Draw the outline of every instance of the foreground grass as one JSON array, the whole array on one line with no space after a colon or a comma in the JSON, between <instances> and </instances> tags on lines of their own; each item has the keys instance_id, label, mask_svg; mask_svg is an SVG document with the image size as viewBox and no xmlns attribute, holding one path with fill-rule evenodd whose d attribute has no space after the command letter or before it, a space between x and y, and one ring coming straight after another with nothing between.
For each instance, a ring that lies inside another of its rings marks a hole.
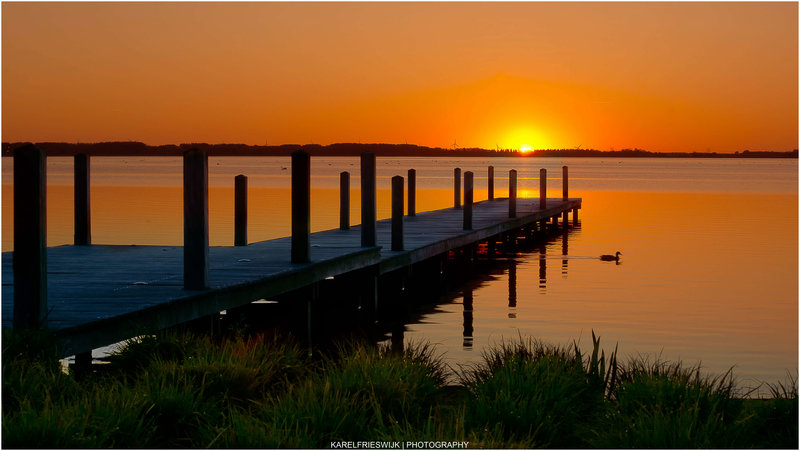
<instances>
[{"instance_id":1,"label":"foreground grass","mask_svg":"<svg viewBox=\"0 0 800 451\"><path fill-rule=\"evenodd\" d=\"M427 345L412 346L401 353L355 344L345 345L323 357L310 357L304 349L288 340L260 336L213 341L208 337L166 333L129 342L103 369L79 379L63 372L46 337L3 333L2 447L11 448L326 448L336 441L469 441L469 447L640 448L798 448L798 401L795 381L772 387L773 399L762 400L738 398L731 374L710 378L680 364L637 359L621 364L599 351L599 341L593 338L593 352L583 355L576 345L561 348L532 341L504 344L484 354L484 363L461 371L459 386L445 386L445 367Z\"/></svg>"}]
</instances>

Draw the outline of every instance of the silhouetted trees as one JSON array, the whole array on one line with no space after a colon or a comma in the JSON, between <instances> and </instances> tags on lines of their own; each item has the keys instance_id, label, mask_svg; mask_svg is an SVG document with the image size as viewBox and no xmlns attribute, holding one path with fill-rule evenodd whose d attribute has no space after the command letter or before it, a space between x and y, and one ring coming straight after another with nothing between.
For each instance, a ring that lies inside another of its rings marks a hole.
<instances>
[{"instance_id":1,"label":"silhouetted trees","mask_svg":"<svg viewBox=\"0 0 800 451\"><path fill-rule=\"evenodd\" d=\"M364 152L373 152L376 156L457 157L506 157L510 156L531 157L556 157L560 158L583 157L625 158L636 157L683 158L798 158L798 149L789 152L755 151L746 150L734 153L700 152L651 152L639 148L605 151L590 149L546 149L524 154L515 149L445 148L421 146L411 144L359 143L339 143L327 145L311 144L287 144L275 146L236 144L226 144L189 143L177 145L150 146L140 142L65 143L43 142L35 144L46 151L49 156L68 156L80 153L101 156L179 156L188 148L200 148L208 151L210 155L221 156L290 156L294 150L303 150L314 156L357 156ZM2 143L2 156L13 156L13 150L27 143Z\"/></svg>"}]
</instances>

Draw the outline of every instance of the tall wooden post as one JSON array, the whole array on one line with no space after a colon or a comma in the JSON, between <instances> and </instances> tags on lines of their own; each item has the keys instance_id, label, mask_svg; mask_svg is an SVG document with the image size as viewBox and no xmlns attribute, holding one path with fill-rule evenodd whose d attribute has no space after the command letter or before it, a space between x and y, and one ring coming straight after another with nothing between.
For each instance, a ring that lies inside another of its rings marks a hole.
<instances>
[{"instance_id":1,"label":"tall wooden post","mask_svg":"<svg viewBox=\"0 0 800 451\"><path fill-rule=\"evenodd\" d=\"M472 222L473 210L473 172L467 170L464 174L464 200L463 223L463 230L472 230L473 226Z\"/></svg>"},{"instance_id":2,"label":"tall wooden post","mask_svg":"<svg viewBox=\"0 0 800 451\"><path fill-rule=\"evenodd\" d=\"M572 222L573 220L573 226L577 226L578 222L578 208L574 208L573 211L573 217Z\"/></svg>"},{"instance_id":3,"label":"tall wooden post","mask_svg":"<svg viewBox=\"0 0 800 451\"><path fill-rule=\"evenodd\" d=\"M416 214L416 169L408 169L408 216L415 216Z\"/></svg>"},{"instance_id":4,"label":"tall wooden post","mask_svg":"<svg viewBox=\"0 0 800 451\"><path fill-rule=\"evenodd\" d=\"M234 229L234 246L246 246L247 244L247 191L247 176L240 174L235 177L235 193Z\"/></svg>"},{"instance_id":5,"label":"tall wooden post","mask_svg":"<svg viewBox=\"0 0 800 451\"><path fill-rule=\"evenodd\" d=\"M546 187L546 169L542 168L540 171L540 209L545 209L546 207L547 188Z\"/></svg>"},{"instance_id":6,"label":"tall wooden post","mask_svg":"<svg viewBox=\"0 0 800 451\"><path fill-rule=\"evenodd\" d=\"M516 216L517 185L517 170L513 169L509 171L509 218L515 218Z\"/></svg>"},{"instance_id":7,"label":"tall wooden post","mask_svg":"<svg viewBox=\"0 0 800 451\"><path fill-rule=\"evenodd\" d=\"M392 178L392 189L391 193L392 197L391 210L392 210L391 225L391 251L401 251L404 249L403 234L403 218L404 208L403 201L404 181L403 177L398 175Z\"/></svg>"},{"instance_id":8,"label":"tall wooden post","mask_svg":"<svg viewBox=\"0 0 800 451\"><path fill-rule=\"evenodd\" d=\"M90 183L90 157L86 154L76 154L74 157L74 245L87 245L91 244Z\"/></svg>"},{"instance_id":9,"label":"tall wooden post","mask_svg":"<svg viewBox=\"0 0 800 451\"><path fill-rule=\"evenodd\" d=\"M487 188L488 194L488 200L494 200L494 167L490 165L489 167L488 165L488 184Z\"/></svg>"},{"instance_id":10,"label":"tall wooden post","mask_svg":"<svg viewBox=\"0 0 800 451\"><path fill-rule=\"evenodd\" d=\"M297 150L292 153L292 161L291 165L292 177L291 197L292 201L292 226L291 249L291 263L305 263L310 262L310 155L306 152Z\"/></svg>"},{"instance_id":11,"label":"tall wooden post","mask_svg":"<svg viewBox=\"0 0 800 451\"><path fill-rule=\"evenodd\" d=\"M461 168L454 168L454 208L461 209Z\"/></svg>"},{"instance_id":12,"label":"tall wooden post","mask_svg":"<svg viewBox=\"0 0 800 451\"><path fill-rule=\"evenodd\" d=\"M376 246L377 239L376 232L376 159L374 153L366 152L361 154L361 247L371 247Z\"/></svg>"},{"instance_id":13,"label":"tall wooden post","mask_svg":"<svg viewBox=\"0 0 800 451\"><path fill-rule=\"evenodd\" d=\"M350 173L346 171L340 173L340 230L346 230L350 228L349 222L350 216Z\"/></svg>"},{"instance_id":14,"label":"tall wooden post","mask_svg":"<svg viewBox=\"0 0 800 451\"><path fill-rule=\"evenodd\" d=\"M563 200L566 201L568 200L568 167L563 165L562 170L562 184L563 196Z\"/></svg>"},{"instance_id":15,"label":"tall wooden post","mask_svg":"<svg viewBox=\"0 0 800 451\"><path fill-rule=\"evenodd\" d=\"M208 288L208 246L209 240L208 191L208 157L205 151L197 149L189 149L183 154L184 172L183 188L184 200L184 288L188 290L196 290Z\"/></svg>"},{"instance_id":16,"label":"tall wooden post","mask_svg":"<svg viewBox=\"0 0 800 451\"><path fill-rule=\"evenodd\" d=\"M14 273L14 302L13 325L14 329L37 329L45 326L47 310L47 272L46 249L46 153L33 145L27 145L14 151L14 247L12 264Z\"/></svg>"}]
</instances>

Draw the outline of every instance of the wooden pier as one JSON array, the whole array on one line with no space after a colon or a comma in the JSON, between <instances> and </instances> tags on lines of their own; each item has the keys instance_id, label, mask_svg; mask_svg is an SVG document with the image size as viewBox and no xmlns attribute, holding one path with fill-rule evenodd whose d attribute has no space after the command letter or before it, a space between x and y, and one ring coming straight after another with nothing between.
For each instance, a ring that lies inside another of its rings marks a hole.
<instances>
[{"instance_id":1,"label":"wooden pier","mask_svg":"<svg viewBox=\"0 0 800 451\"><path fill-rule=\"evenodd\" d=\"M494 170L489 168L489 201L473 202L473 173L464 172L462 197L460 170L454 171L454 208L419 213L415 211L415 172L409 171L408 190L408 214L404 215L404 177L396 176L392 181L392 218L375 221L375 157L369 154L362 157L362 225L349 226L349 173L341 176L341 228L311 234L309 213L310 179L308 154L297 152L292 157L292 237L247 244L246 239L246 199L246 178L237 176L236 246L208 247L207 154L190 149L184 156L184 246L90 245L88 157L76 157L76 245L45 248L44 189L20 189L23 184L43 188L45 155L33 146L15 153L15 234L15 252L2 253L2 326L20 328L48 328L60 339L62 355L86 356L91 350L132 337L212 315L260 300L294 292L313 299L317 283L340 276L355 277L359 301L379 309L378 286L381 276L398 271L410 271L410 267L486 241L490 247L523 229L527 232L569 226L567 212L572 211L574 224L582 199L567 197L566 166L562 197L546 198L546 179L541 179L542 194L539 199L516 198L516 170L510 174L510 198L493 198Z\"/></svg>"}]
</instances>

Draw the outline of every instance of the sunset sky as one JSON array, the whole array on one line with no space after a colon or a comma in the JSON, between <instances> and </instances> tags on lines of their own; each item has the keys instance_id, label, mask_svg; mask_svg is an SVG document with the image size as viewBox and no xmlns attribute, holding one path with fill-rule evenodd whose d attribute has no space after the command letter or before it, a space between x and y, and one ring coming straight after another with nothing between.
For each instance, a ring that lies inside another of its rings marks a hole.
<instances>
[{"instance_id":1,"label":"sunset sky","mask_svg":"<svg viewBox=\"0 0 800 451\"><path fill-rule=\"evenodd\" d=\"M129 140L159 145L195 142L260 144L362 142L407 143L445 147L521 148L641 148L654 151L693 151L790 150L798 147L798 3L116 3L2 3L2 140L87 142Z\"/></svg>"}]
</instances>

